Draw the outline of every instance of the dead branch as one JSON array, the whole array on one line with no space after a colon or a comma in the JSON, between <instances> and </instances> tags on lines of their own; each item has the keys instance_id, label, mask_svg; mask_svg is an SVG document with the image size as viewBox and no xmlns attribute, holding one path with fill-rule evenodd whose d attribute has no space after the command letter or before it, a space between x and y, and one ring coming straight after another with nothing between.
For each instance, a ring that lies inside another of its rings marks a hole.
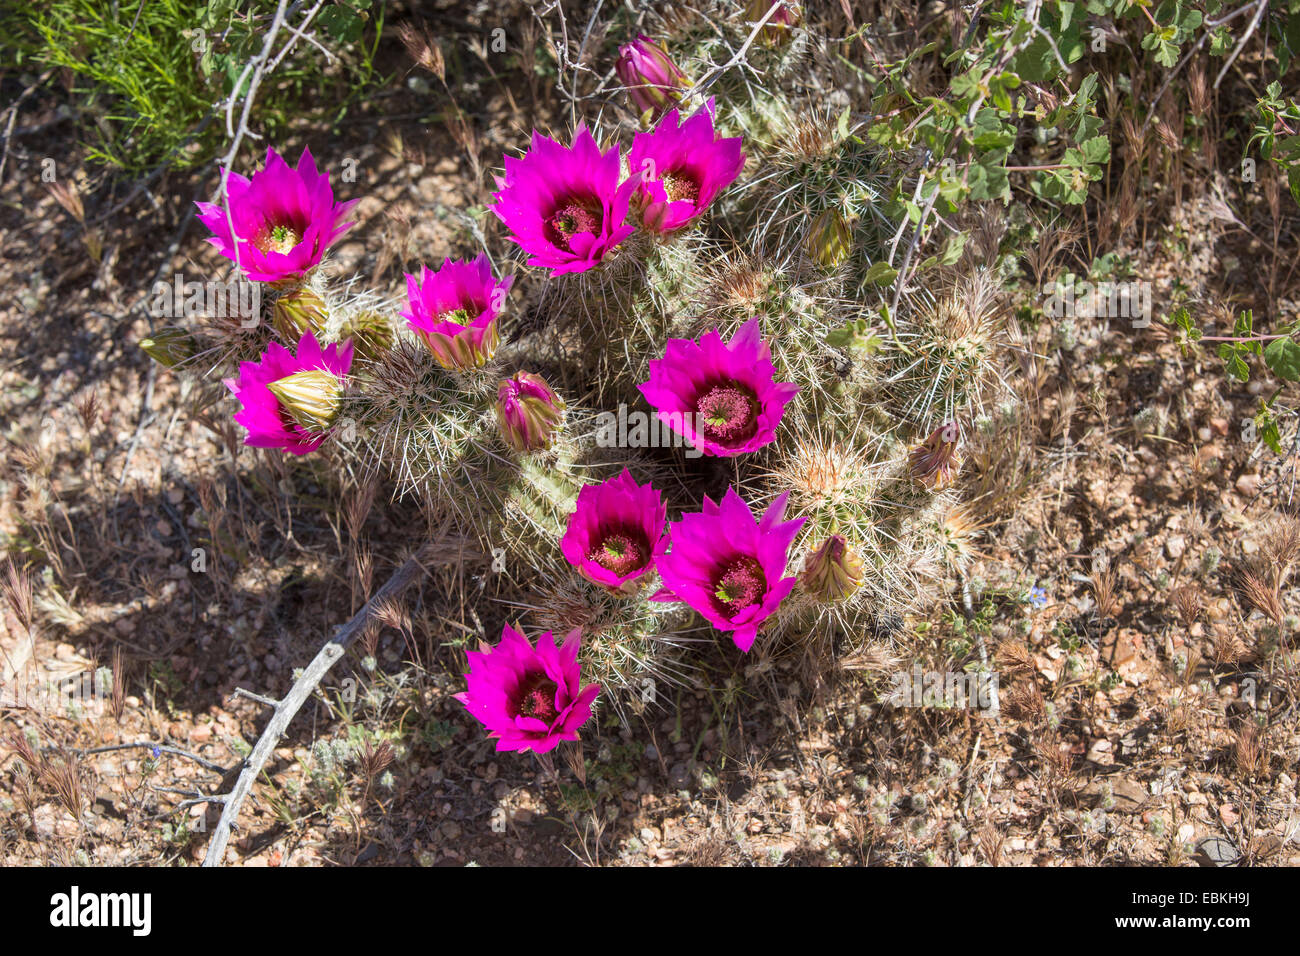
<instances>
[{"instance_id":1,"label":"dead branch","mask_svg":"<svg viewBox=\"0 0 1300 956\"><path fill-rule=\"evenodd\" d=\"M464 549L450 548L444 535L440 535L402 564L360 610L327 641L284 696L276 702L266 698L256 698L274 706L272 715L253 749L243 763L238 778L229 793L212 800L223 804L221 816L215 827L202 866L211 867L220 865L234 824L244 800L291 721L327 673L344 654L347 648L364 630L377 610L423 576L430 564L453 560L462 555Z\"/></svg>"}]
</instances>

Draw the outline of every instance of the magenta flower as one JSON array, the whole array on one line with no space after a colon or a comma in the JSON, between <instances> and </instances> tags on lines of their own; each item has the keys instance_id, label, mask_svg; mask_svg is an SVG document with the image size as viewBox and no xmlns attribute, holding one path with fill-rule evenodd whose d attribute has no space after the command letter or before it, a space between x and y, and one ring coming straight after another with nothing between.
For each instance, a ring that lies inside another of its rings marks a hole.
<instances>
[{"instance_id":1,"label":"magenta flower","mask_svg":"<svg viewBox=\"0 0 1300 956\"><path fill-rule=\"evenodd\" d=\"M295 353L277 343L269 343L258 362L240 363L238 381L227 379L224 383L241 403L242 409L233 419L249 431L244 444L252 447L279 448L296 455L305 455L323 444L336 418L342 402L344 381L352 363L353 347L351 341L342 346L333 344L323 349L310 330L304 332Z\"/></svg>"},{"instance_id":2,"label":"magenta flower","mask_svg":"<svg viewBox=\"0 0 1300 956\"><path fill-rule=\"evenodd\" d=\"M406 276L410 311L401 313L411 327L424 341L436 359L446 369L467 369L480 367L493 355L499 342L496 321L514 277L508 277L499 282L494 279L488 257L484 253L472 262L447 259L436 273L424 265L420 278L410 274Z\"/></svg>"},{"instance_id":3,"label":"magenta flower","mask_svg":"<svg viewBox=\"0 0 1300 956\"><path fill-rule=\"evenodd\" d=\"M268 148L265 167L250 178L228 171L225 188L230 211L229 220L224 207L199 201L200 219L214 234L208 240L227 258L237 263L249 280L273 283L301 279L320 263L328 247L354 223L340 221L359 200L336 203L327 173L319 173L309 149L304 148L296 168L291 168L274 149Z\"/></svg>"},{"instance_id":4,"label":"magenta flower","mask_svg":"<svg viewBox=\"0 0 1300 956\"><path fill-rule=\"evenodd\" d=\"M777 383L768 345L761 339L757 317L744 324L724 346L716 328L697 340L669 339L664 358L650 361L650 380L639 386L647 401L657 409L659 418L707 455L732 456L756 450L772 442L786 405L800 389L792 383Z\"/></svg>"},{"instance_id":5,"label":"magenta flower","mask_svg":"<svg viewBox=\"0 0 1300 956\"><path fill-rule=\"evenodd\" d=\"M679 111L675 109L668 113L653 132L636 134L628 156L630 170L643 173L636 197L642 208L643 222L648 231L668 233L686 226L704 212L721 191L737 178L745 162L740 138L718 138L714 130L714 100L710 99L707 105L679 124Z\"/></svg>"},{"instance_id":6,"label":"magenta flower","mask_svg":"<svg viewBox=\"0 0 1300 956\"><path fill-rule=\"evenodd\" d=\"M466 676L466 691L455 696L489 731L489 737L497 738L497 751L531 750L542 755L552 750L563 740L578 740L578 729L591 715L591 705L601 690L595 683L580 689L580 669L577 659L581 633L574 629L557 648L550 631L540 637L535 649L521 633L506 625L499 645L468 653L470 669Z\"/></svg>"},{"instance_id":7,"label":"magenta flower","mask_svg":"<svg viewBox=\"0 0 1300 956\"><path fill-rule=\"evenodd\" d=\"M621 46L615 70L640 115L659 116L669 105L677 103L690 81L672 60L665 48L645 35L639 35L635 41Z\"/></svg>"},{"instance_id":8,"label":"magenta flower","mask_svg":"<svg viewBox=\"0 0 1300 956\"><path fill-rule=\"evenodd\" d=\"M582 488L560 544L563 555L587 579L612 590L629 590L637 579L651 569L655 552L663 537L667 511L661 493L649 485L638 485L625 468L620 475L601 484L587 484Z\"/></svg>"},{"instance_id":9,"label":"magenta flower","mask_svg":"<svg viewBox=\"0 0 1300 956\"><path fill-rule=\"evenodd\" d=\"M522 159L504 158L505 177L498 177L493 211L511 231L510 238L529 254L528 265L550 268L553 275L586 271L598 265L608 253L634 232L635 226L627 222L630 197L639 180L635 174L620 184L620 153L616 144L603 154L586 126L580 126L569 148L534 131L531 149Z\"/></svg>"},{"instance_id":10,"label":"magenta flower","mask_svg":"<svg viewBox=\"0 0 1300 956\"><path fill-rule=\"evenodd\" d=\"M742 652L750 650L761 624L770 617L795 585L798 577L785 575L788 551L807 518L783 521L788 492L778 497L759 520L734 490L729 488L720 505L705 497L702 512L686 514L670 526L669 536L656 553L656 565L665 587L652 599L664 601L684 601L720 630L732 632L733 641Z\"/></svg>"}]
</instances>

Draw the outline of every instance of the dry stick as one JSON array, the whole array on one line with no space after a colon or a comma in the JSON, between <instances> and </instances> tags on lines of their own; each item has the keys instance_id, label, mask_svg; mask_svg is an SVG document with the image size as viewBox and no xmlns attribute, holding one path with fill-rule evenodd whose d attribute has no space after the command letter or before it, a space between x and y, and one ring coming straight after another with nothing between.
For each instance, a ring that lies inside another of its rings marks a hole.
<instances>
[{"instance_id":1,"label":"dry stick","mask_svg":"<svg viewBox=\"0 0 1300 956\"><path fill-rule=\"evenodd\" d=\"M202 867L214 867L221 864L232 828L245 798L289 724L326 674L343 655L347 647L360 635L378 607L388 599L394 598L424 574L424 563L443 543L439 535L433 544L427 545L402 564L365 605L325 643L285 696L275 703L274 711L251 753L245 761L236 783L224 800L221 817L215 828Z\"/></svg>"},{"instance_id":2,"label":"dry stick","mask_svg":"<svg viewBox=\"0 0 1300 956\"><path fill-rule=\"evenodd\" d=\"M1144 134L1154 119L1160 100L1175 78L1179 75L1186 64L1202 47L1213 29L1254 8L1254 4L1248 4L1216 20L1209 20L1204 24L1206 29L1194 44L1169 73L1151 102L1147 117L1141 129ZM1233 56L1233 61L1253 31L1253 25L1246 33ZM1215 85L1216 90L1224 73L1220 73ZM1231 65L1231 59L1224 69Z\"/></svg>"},{"instance_id":3,"label":"dry stick","mask_svg":"<svg viewBox=\"0 0 1300 956\"><path fill-rule=\"evenodd\" d=\"M274 42L279 31L285 24L287 0L280 0L260 53L245 66L234 86L227 104L227 132L232 140L230 148L220 163L221 177L221 195L225 209L227 226L232 236L236 235L227 190L227 182L231 167L245 135L256 136L248 130L247 125L252 106L270 58ZM252 75L244 99L238 127L233 126L234 108L238 93L250 71ZM241 271L239 242L234 242L234 263L237 276ZM288 42L289 47L297 40L292 37Z\"/></svg>"},{"instance_id":4,"label":"dry stick","mask_svg":"<svg viewBox=\"0 0 1300 956\"><path fill-rule=\"evenodd\" d=\"M193 753L169 745L147 741L143 741L72 751L80 756L84 756L130 749L147 749L187 758L195 762L204 768L218 774L224 774L228 772L227 768Z\"/></svg>"},{"instance_id":5,"label":"dry stick","mask_svg":"<svg viewBox=\"0 0 1300 956\"><path fill-rule=\"evenodd\" d=\"M743 44L726 63L719 67L715 67L710 70L683 93L682 100L687 101L693 96L702 94L724 73L732 67L744 63L748 51L761 31L772 17L780 8L779 4L773 3L764 16L757 22Z\"/></svg>"},{"instance_id":6,"label":"dry stick","mask_svg":"<svg viewBox=\"0 0 1300 956\"><path fill-rule=\"evenodd\" d=\"M1213 86L1217 90L1226 74L1239 56L1258 27L1263 16L1268 6L1268 0L1258 0L1255 9L1255 13L1243 35L1230 56L1217 76ZM1241 11L1240 9L1231 15L1234 16Z\"/></svg>"}]
</instances>

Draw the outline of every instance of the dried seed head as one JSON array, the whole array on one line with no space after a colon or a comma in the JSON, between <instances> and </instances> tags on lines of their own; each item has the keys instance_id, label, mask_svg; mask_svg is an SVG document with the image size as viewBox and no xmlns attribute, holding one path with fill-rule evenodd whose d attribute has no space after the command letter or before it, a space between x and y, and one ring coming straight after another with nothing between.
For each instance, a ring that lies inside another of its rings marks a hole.
<instances>
[{"instance_id":1,"label":"dried seed head","mask_svg":"<svg viewBox=\"0 0 1300 956\"><path fill-rule=\"evenodd\" d=\"M30 631L33 622L34 594L30 574L24 569L19 569L10 558L5 563L5 573L0 585L11 608L24 630Z\"/></svg>"},{"instance_id":2,"label":"dried seed head","mask_svg":"<svg viewBox=\"0 0 1300 956\"><path fill-rule=\"evenodd\" d=\"M1233 632L1223 628L1215 627L1213 634L1212 654L1216 665L1220 667L1237 664L1245 655L1247 648L1238 636Z\"/></svg>"},{"instance_id":3,"label":"dried seed head","mask_svg":"<svg viewBox=\"0 0 1300 956\"><path fill-rule=\"evenodd\" d=\"M1121 607L1121 603L1117 594L1116 572L1111 567L1105 570L1100 570L1090 575L1090 581L1093 591L1098 615L1102 618L1116 617Z\"/></svg>"},{"instance_id":4,"label":"dried seed head","mask_svg":"<svg viewBox=\"0 0 1300 956\"><path fill-rule=\"evenodd\" d=\"M1283 587L1297 558L1300 558L1300 520L1289 514L1276 515L1269 523L1260 543L1260 549L1263 557L1267 560L1276 588Z\"/></svg>"},{"instance_id":5,"label":"dried seed head","mask_svg":"<svg viewBox=\"0 0 1300 956\"><path fill-rule=\"evenodd\" d=\"M1203 117L1208 115L1210 111L1210 97L1206 71L1202 62L1197 58L1191 64L1188 71L1188 92L1189 102L1193 115Z\"/></svg>"},{"instance_id":6,"label":"dried seed head","mask_svg":"<svg viewBox=\"0 0 1300 956\"><path fill-rule=\"evenodd\" d=\"M99 409L100 405L98 393L92 388L77 399L76 406L79 417L85 430L90 431Z\"/></svg>"},{"instance_id":7,"label":"dried seed head","mask_svg":"<svg viewBox=\"0 0 1300 956\"><path fill-rule=\"evenodd\" d=\"M383 739L376 748L370 740L366 740L360 754L360 765L362 773L368 781L372 781L391 765L396 755L394 749L389 741Z\"/></svg>"},{"instance_id":8,"label":"dried seed head","mask_svg":"<svg viewBox=\"0 0 1300 956\"><path fill-rule=\"evenodd\" d=\"M414 61L437 77L440 82L445 82L445 61L440 49L426 26L422 25L417 27L409 23L403 23L398 28L399 38Z\"/></svg>"},{"instance_id":9,"label":"dried seed head","mask_svg":"<svg viewBox=\"0 0 1300 956\"><path fill-rule=\"evenodd\" d=\"M1179 615L1185 627L1190 627L1199 616L1203 608L1203 597L1198 586L1194 584L1178 586L1170 594L1171 600Z\"/></svg>"},{"instance_id":10,"label":"dried seed head","mask_svg":"<svg viewBox=\"0 0 1300 956\"><path fill-rule=\"evenodd\" d=\"M1283 611L1277 591L1262 577L1251 570L1243 570L1239 577L1239 586L1248 603L1279 626L1283 619Z\"/></svg>"}]
</instances>

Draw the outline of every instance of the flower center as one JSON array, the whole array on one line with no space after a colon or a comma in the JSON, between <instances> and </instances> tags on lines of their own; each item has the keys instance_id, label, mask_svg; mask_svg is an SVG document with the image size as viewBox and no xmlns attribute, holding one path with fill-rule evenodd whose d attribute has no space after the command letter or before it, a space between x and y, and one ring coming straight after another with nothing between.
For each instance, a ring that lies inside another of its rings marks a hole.
<instances>
[{"instance_id":1,"label":"flower center","mask_svg":"<svg viewBox=\"0 0 1300 956\"><path fill-rule=\"evenodd\" d=\"M701 430L705 437L724 445L738 444L752 437L757 428L757 413L758 405L755 394L745 386L734 381L717 385L706 391L697 399L696 410L701 422Z\"/></svg>"},{"instance_id":2,"label":"flower center","mask_svg":"<svg viewBox=\"0 0 1300 956\"><path fill-rule=\"evenodd\" d=\"M463 307L443 312L437 315L437 319L442 322L448 322L463 326L467 325L471 319L467 310Z\"/></svg>"},{"instance_id":3,"label":"flower center","mask_svg":"<svg viewBox=\"0 0 1300 956\"><path fill-rule=\"evenodd\" d=\"M693 179L679 173L666 175L663 177L662 184L669 201L686 201L695 202L699 196L699 186Z\"/></svg>"},{"instance_id":4,"label":"flower center","mask_svg":"<svg viewBox=\"0 0 1300 956\"><path fill-rule=\"evenodd\" d=\"M714 596L723 611L729 616L734 616L745 609L759 603L766 591L766 578L760 564L755 558L748 556L741 556L727 565L714 585Z\"/></svg>"},{"instance_id":5,"label":"flower center","mask_svg":"<svg viewBox=\"0 0 1300 956\"><path fill-rule=\"evenodd\" d=\"M603 221L601 209L596 203L571 201L556 210L546 221L544 231L549 242L568 250L571 237L579 232L595 234L599 232Z\"/></svg>"},{"instance_id":6,"label":"flower center","mask_svg":"<svg viewBox=\"0 0 1300 956\"><path fill-rule=\"evenodd\" d=\"M520 716L538 719L549 724L559 715L554 703L558 685L543 673L535 673L530 675L521 683L516 704L517 711L515 716Z\"/></svg>"},{"instance_id":7,"label":"flower center","mask_svg":"<svg viewBox=\"0 0 1300 956\"><path fill-rule=\"evenodd\" d=\"M302 240L302 236L294 226L286 224L281 224L263 228L253 243L262 253L273 252L286 254L292 251Z\"/></svg>"},{"instance_id":8,"label":"flower center","mask_svg":"<svg viewBox=\"0 0 1300 956\"><path fill-rule=\"evenodd\" d=\"M649 550L642 536L635 536L623 531L608 534L589 555L589 559L620 577L645 566L649 557Z\"/></svg>"}]
</instances>

